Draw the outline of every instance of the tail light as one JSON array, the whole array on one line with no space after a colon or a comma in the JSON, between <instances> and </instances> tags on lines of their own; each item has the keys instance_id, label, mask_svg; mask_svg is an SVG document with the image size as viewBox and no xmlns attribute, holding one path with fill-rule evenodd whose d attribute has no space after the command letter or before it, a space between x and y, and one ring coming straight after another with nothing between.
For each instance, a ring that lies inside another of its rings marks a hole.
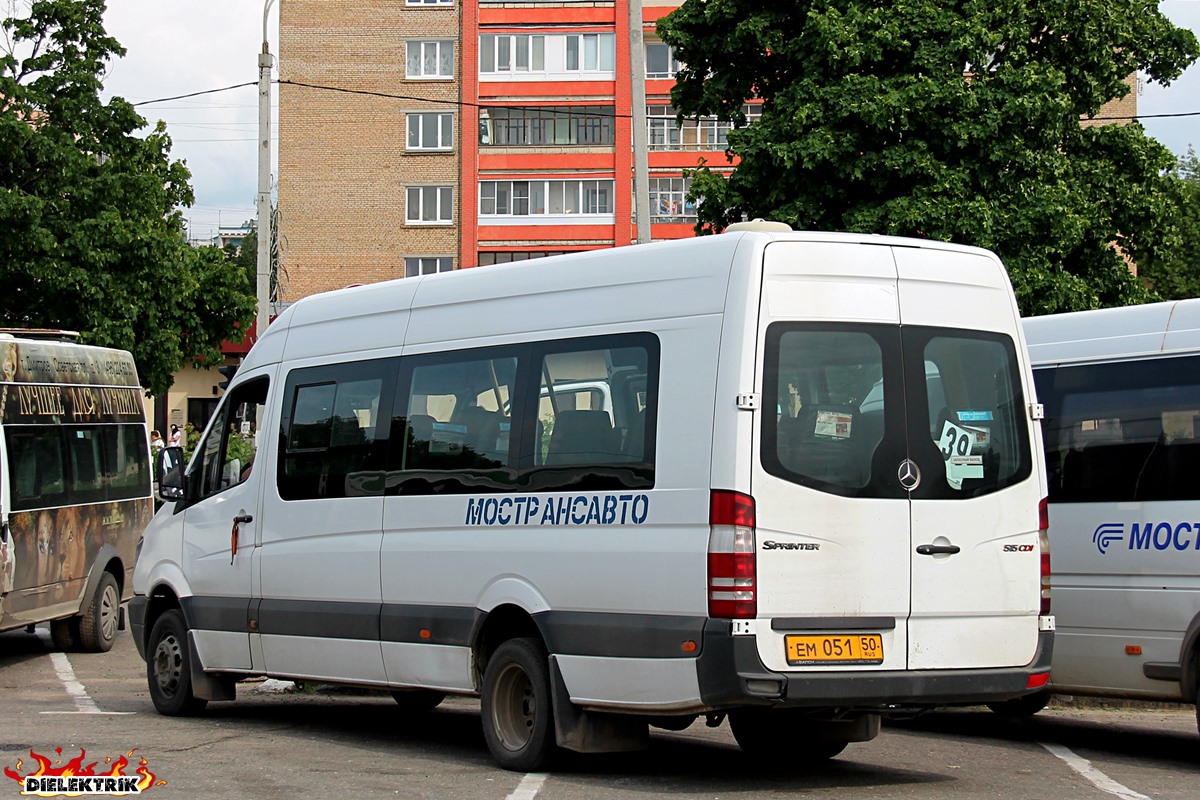
<instances>
[{"instance_id":1,"label":"tail light","mask_svg":"<svg viewBox=\"0 0 1200 800\"><path fill-rule=\"evenodd\" d=\"M1048 535L1048 500L1044 497L1039 504L1039 535L1040 557L1041 587L1040 614L1044 616L1049 615L1051 611L1051 559Z\"/></svg>"},{"instance_id":2,"label":"tail light","mask_svg":"<svg viewBox=\"0 0 1200 800\"><path fill-rule=\"evenodd\" d=\"M755 506L753 498L748 495L724 490L712 490L710 501L710 535L708 547L708 611L710 618L751 619L756 616Z\"/></svg>"}]
</instances>

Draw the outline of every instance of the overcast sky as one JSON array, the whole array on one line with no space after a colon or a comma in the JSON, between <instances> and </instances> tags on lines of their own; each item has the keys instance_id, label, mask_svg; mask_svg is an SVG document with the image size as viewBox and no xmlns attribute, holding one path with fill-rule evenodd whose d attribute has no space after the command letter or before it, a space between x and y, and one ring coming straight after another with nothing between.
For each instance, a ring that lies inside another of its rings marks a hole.
<instances>
[{"instance_id":1,"label":"overcast sky","mask_svg":"<svg viewBox=\"0 0 1200 800\"><path fill-rule=\"evenodd\" d=\"M108 0L105 29L127 49L127 55L112 65L105 81L106 95L119 95L135 103L258 81L257 58L262 42L263 3L258 0ZM187 211L192 238L211 238L220 225L235 226L253 218L257 187L257 89L252 86L181 100L137 106L148 121L165 120L174 143L173 156L188 162L197 203ZM1200 112L1200 64L1194 65L1169 88L1144 83L1137 107L1149 134L1182 156L1190 143L1200 149L1200 116L1155 118L1150 115ZM1200 33L1200 0L1164 0L1160 7L1177 24ZM270 10L268 37L271 52L278 56L278 1ZM272 120L273 140L278 123Z\"/></svg>"}]
</instances>

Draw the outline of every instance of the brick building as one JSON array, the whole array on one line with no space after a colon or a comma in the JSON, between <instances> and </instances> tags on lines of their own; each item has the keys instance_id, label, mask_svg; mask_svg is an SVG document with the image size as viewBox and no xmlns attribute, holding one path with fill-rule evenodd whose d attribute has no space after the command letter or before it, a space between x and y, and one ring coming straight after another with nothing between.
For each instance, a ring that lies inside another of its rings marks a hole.
<instances>
[{"instance_id":1,"label":"brick building","mask_svg":"<svg viewBox=\"0 0 1200 800\"><path fill-rule=\"evenodd\" d=\"M286 266L280 294L284 302L352 284L634 242L631 57L628 0L559 0L555 2L507 2L503 0L397 0L367 3L344 0L280 0L279 207ZM677 125L669 97L677 64L653 31L655 22L679 5L667 0L643 0L651 235L655 240L691 236L696 214L686 201L684 170L704 158L713 166L724 165L725 126L711 119ZM1136 92L1102 111L1102 116L1136 113Z\"/></svg>"}]
</instances>

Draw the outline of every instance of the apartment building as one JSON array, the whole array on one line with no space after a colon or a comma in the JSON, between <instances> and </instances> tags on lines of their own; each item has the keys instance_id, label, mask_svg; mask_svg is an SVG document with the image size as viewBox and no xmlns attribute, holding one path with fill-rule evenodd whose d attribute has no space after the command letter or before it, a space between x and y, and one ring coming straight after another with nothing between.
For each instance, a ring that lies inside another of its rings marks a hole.
<instances>
[{"instance_id":1,"label":"apartment building","mask_svg":"<svg viewBox=\"0 0 1200 800\"><path fill-rule=\"evenodd\" d=\"M632 89L628 0L375 0L280 0L279 206L286 270L279 296L284 302L349 285L635 242ZM682 172L704 158L711 167L723 166L727 125L711 119L677 125L669 94L678 63L655 33L655 23L680 4L664 0L642 0L651 238L691 237L696 211L685 199L689 184ZM1110 111L1127 115L1136 111L1136 93L1132 93Z\"/></svg>"},{"instance_id":2,"label":"apartment building","mask_svg":"<svg viewBox=\"0 0 1200 800\"><path fill-rule=\"evenodd\" d=\"M368 3L339 0L280 0L279 206L286 242L287 280L281 291L285 301L346 285L630 243L635 240L629 9L626 0L519 3L484 0L402 0ZM655 23L679 3L642 0L652 239L691 237L696 212L685 199L688 186L682 171L699 163L723 164L727 125L711 120L677 125L669 94L678 64L654 33Z\"/></svg>"}]
</instances>

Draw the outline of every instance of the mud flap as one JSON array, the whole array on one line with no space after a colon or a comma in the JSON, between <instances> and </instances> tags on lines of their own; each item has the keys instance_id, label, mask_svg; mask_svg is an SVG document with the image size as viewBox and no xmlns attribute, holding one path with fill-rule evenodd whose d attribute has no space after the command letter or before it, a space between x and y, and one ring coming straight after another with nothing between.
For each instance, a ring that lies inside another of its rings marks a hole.
<instances>
[{"instance_id":1,"label":"mud flap","mask_svg":"<svg viewBox=\"0 0 1200 800\"><path fill-rule=\"evenodd\" d=\"M189 629L188 636L189 664L192 694L198 699L213 701L232 701L236 699L236 678L221 675L206 673L200 660L193 632Z\"/></svg>"},{"instance_id":2,"label":"mud flap","mask_svg":"<svg viewBox=\"0 0 1200 800\"><path fill-rule=\"evenodd\" d=\"M583 753L625 752L646 749L649 745L649 726L644 718L631 715L596 712L583 709L572 703L556 659L550 656L550 677L556 741L560 748Z\"/></svg>"}]
</instances>

